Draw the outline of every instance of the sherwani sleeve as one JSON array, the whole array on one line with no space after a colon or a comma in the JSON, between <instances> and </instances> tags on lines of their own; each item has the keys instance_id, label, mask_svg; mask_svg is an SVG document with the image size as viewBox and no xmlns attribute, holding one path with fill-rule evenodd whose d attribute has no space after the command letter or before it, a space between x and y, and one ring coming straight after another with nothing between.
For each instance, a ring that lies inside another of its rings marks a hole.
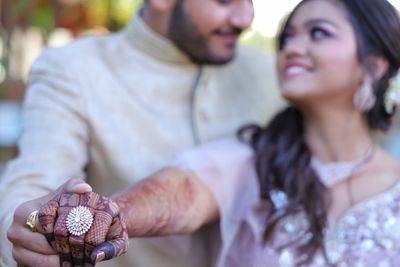
<instances>
[{"instance_id":1,"label":"sherwani sleeve","mask_svg":"<svg viewBox=\"0 0 400 267\"><path fill-rule=\"evenodd\" d=\"M85 116L85 104L79 83L74 77L73 71L68 68L68 64L56 55L57 51L52 49L43 52L33 65L29 76L27 93L24 100L22 113L23 127L18 146L18 156L8 163L0 180L0 251L2 260L8 265L14 265L11 254L11 244L6 237L7 230L12 221L14 211L17 206L26 201L42 196L55 189L69 178L83 175L83 171L88 159L86 144L88 140L88 128Z\"/></svg>"}]
</instances>

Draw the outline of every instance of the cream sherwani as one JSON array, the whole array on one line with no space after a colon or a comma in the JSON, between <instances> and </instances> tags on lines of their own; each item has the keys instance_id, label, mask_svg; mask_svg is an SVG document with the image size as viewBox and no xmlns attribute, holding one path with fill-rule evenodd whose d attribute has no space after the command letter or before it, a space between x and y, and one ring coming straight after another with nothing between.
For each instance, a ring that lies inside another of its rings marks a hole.
<instances>
[{"instance_id":1,"label":"cream sherwani","mask_svg":"<svg viewBox=\"0 0 400 267\"><path fill-rule=\"evenodd\" d=\"M43 195L55 189L72 176L84 176L98 193L108 195L135 183L147 175L167 164L180 152L201 142L234 134L242 124L252 122L265 123L283 103L279 96L272 59L249 48L239 47L235 60L231 63L221 67L195 65L170 42L150 30L138 15L122 32L105 36L83 38L63 48L45 50L33 65L30 75L27 93L23 107L23 132L19 142L19 156L9 163L0 182L0 225L1 229L0 246L1 258L11 266L15 265L11 259L11 244L6 238L6 231L12 220L14 209L23 202ZM132 239L129 252L117 259L98 265L103 266L156 267L210 267L210 245L204 235L197 233L189 236Z\"/></svg>"}]
</instances>

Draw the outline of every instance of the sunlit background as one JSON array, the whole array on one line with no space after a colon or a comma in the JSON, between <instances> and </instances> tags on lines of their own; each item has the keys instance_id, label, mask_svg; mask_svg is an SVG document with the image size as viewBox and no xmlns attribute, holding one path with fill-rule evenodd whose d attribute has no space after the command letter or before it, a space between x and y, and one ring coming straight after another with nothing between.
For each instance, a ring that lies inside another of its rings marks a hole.
<instances>
[{"instance_id":1,"label":"sunlit background","mask_svg":"<svg viewBox=\"0 0 400 267\"><path fill-rule=\"evenodd\" d=\"M278 27L279 23L284 15L294 7L301 0L253 0L254 6L256 11L256 15L255 19L253 23L253 28L258 32L265 36L270 37L274 36ZM388 1L400 11L400 0L390 0Z\"/></svg>"},{"instance_id":2,"label":"sunlit background","mask_svg":"<svg viewBox=\"0 0 400 267\"><path fill-rule=\"evenodd\" d=\"M30 67L33 61L44 47L51 46L61 46L82 35L95 34L103 34L121 29L128 21L134 11L140 4L142 0L0 0L0 163L8 159L16 153L15 145L20 131L20 104L25 91L25 84ZM267 52L274 53L273 40L282 19L300 0L253 0L256 15L252 28L242 36L241 42L258 47ZM400 0L389 0L393 5L400 10Z\"/></svg>"}]
</instances>

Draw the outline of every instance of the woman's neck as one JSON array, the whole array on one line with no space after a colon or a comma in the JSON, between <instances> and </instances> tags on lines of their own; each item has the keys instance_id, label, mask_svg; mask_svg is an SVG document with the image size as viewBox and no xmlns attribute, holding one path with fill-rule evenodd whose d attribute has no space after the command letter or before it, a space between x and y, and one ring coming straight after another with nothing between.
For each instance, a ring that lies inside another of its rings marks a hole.
<instances>
[{"instance_id":1,"label":"woman's neck","mask_svg":"<svg viewBox=\"0 0 400 267\"><path fill-rule=\"evenodd\" d=\"M348 161L359 157L367 151L373 143L371 135L364 117L358 110L345 110L339 111L336 109L326 109L314 110L311 112L304 112L305 124L305 137L308 144L313 155L323 161Z\"/></svg>"}]
</instances>

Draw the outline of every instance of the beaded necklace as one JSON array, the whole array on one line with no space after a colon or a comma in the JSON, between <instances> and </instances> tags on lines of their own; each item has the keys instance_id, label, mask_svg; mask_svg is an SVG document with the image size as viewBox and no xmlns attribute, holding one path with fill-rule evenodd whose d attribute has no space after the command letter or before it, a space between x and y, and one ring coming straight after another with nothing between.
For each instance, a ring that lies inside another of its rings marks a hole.
<instances>
[{"instance_id":1,"label":"beaded necklace","mask_svg":"<svg viewBox=\"0 0 400 267\"><path fill-rule=\"evenodd\" d=\"M374 152L374 147L372 144L367 150L360 158L353 160L349 161L331 162L325 163L313 156L311 160L311 165L317 174L321 182L328 188L345 181L352 177L359 169L359 168L365 164L371 159Z\"/></svg>"}]
</instances>

